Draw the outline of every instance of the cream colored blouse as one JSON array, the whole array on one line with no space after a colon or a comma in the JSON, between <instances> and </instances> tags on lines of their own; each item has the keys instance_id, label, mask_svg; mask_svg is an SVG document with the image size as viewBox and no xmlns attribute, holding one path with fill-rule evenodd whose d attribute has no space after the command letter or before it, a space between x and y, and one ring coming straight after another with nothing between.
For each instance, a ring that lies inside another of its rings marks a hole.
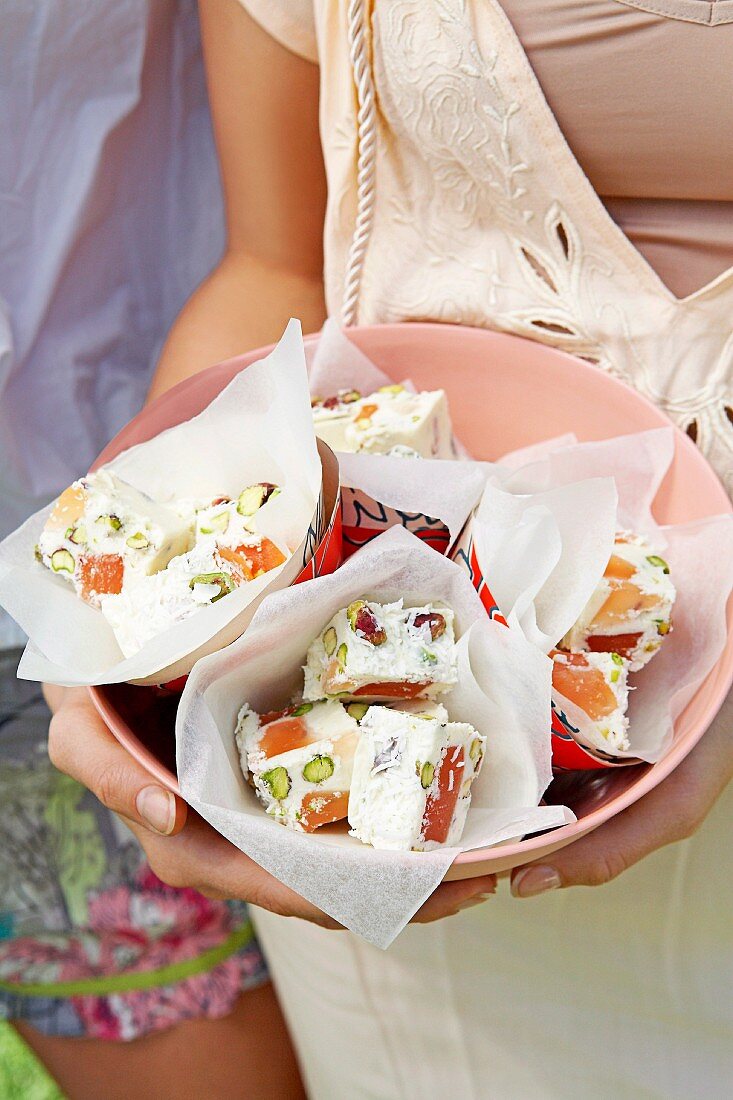
<instances>
[{"instance_id":1,"label":"cream colored blouse","mask_svg":"<svg viewBox=\"0 0 733 1100\"><path fill-rule=\"evenodd\" d=\"M485 325L520 333L586 357L635 385L695 436L731 489L733 482L733 198L733 0L431 0L240 0L255 18L290 49L321 64L321 127L329 185L326 237L326 282L329 311L366 322L427 318Z\"/></svg>"}]
</instances>

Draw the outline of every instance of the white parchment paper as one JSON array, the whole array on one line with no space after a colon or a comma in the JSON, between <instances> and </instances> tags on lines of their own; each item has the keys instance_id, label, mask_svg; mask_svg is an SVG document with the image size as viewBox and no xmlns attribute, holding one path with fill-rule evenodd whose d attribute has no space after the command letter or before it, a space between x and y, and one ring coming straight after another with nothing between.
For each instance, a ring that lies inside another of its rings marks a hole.
<instances>
[{"instance_id":1,"label":"white parchment paper","mask_svg":"<svg viewBox=\"0 0 733 1100\"><path fill-rule=\"evenodd\" d=\"M365 396L376 391L381 387L402 380L392 378L379 368L349 340L335 319L329 318L325 323L316 344L309 346L306 350L311 395L323 398L336 394L340 390L356 389Z\"/></svg>"},{"instance_id":2,"label":"white parchment paper","mask_svg":"<svg viewBox=\"0 0 733 1100\"><path fill-rule=\"evenodd\" d=\"M578 443L577 436L573 433L566 433L559 436L553 437L504 454L496 463L503 475L507 474L547 457L552 452Z\"/></svg>"},{"instance_id":3,"label":"white parchment paper","mask_svg":"<svg viewBox=\"0 0 733 1100\"><path fill-rule=\"evenodd\" d=\"M522 465L501 485L515 492L557 491L585 476L613 476L618 490L618 526L643 534L668 562L678 594L672 616L673 630L649 664L639 672L630 675L629 750L616 754L618 759L656 761L664 754L672 739L674 722L722 654L727 634L726 607L733 585L733 516L719 516L686 525L660 527L651 513L653 502L674 456L673 429L662 428L601 441L557 446L558 441L549 441L545 455L538 444L529 464ZM577 731L577 740L587 747L607 752L608 747L584 713L557 692L554 698Z\"/></svg>"},{"instance_id":4,"label":"white parchment paper","mask_svg":"<svg viewBox=\"0 0 733 1100\"><path fill-rule=\"evenodd\" d=\"M570 437L560 437L505 456L498 465L511 467L512 473L501 478L501 488L514 493L534 493L557 488L588 478L613 476L618 494L618 523L621 528L629 527L641 534L652 536L659 532L659 528L651 513L653 501L673 459L674 451L673 429L669 426L607 440L578 443Z\"/></svg>"},{"instance_id":5,"label":"white parchment paper","mask_svg":"<svg viewBox=\"0 0 733 1100\"><path fill-rule=\"evenodd\" d=\"M245 635L229 647L200 661L190 676L179 707L177 723L177 765L182 794L207 821L256 862L347 927L380 947L387 947L444 876L459 850L493 844L574 820L566 808L536 805L551 777L549 729L551 668L549 660L518 631L490 622L464 572L399 527L367 545L336 573L269 596L260 606ZM478 780L461 848L422 853L375 851L336 827L307 835L288 830L267 816L242 778L234 738L235 717L244 700L259 711L280 707L302 688L302 666L308 646L336 611L363 595L386 602L403 598L409 606L440 599L454 608L458 633L460 684L443 700L453 720L469 721L487 737L487 755Z\"/></svg>"},{"instance_id":6,"label":"white parchment paper","mask_svg":"<svg viewBox=\"0 0 733 1100\"><path fill-rule=\"evenodd\" d=\"M508 622L517 624L531 642L547 653L577 619L603 573L611 553L616 529L617 495L613 478L595 478L536 493L517 495L487 484L478 507L452 556L468 565L468 545L472 539L480 569L491 593Z\"/></svg>"},{"instance_id":7,"label":"white parchment paper","mask_svg":"<svg viewBox=\"0 0 733 1100\"><path fill-rule=\"evenodd\" d=\"M161 682L187 673L197 658L237 638L267 591L290 584L303 568L306 546L311 547L308 531L317 518L322 472L313 429L300 323L291 320L277 348L266 358L242 371L202 413L121 454L108 467L121 478L158 500L238 494L244 486L262 480L280 484L283 493L267 507L260 524L262 533L294 554L280 567L238 589L148 642L136 655L124 660L111 628L101 613L78 598L71 586L34 561L34 548L51 507L39 511L0 545L0 602L31 638L19 667L20 677L67 685L98 684L131 681L142 683Z\"/></svg>"}]
</instances>

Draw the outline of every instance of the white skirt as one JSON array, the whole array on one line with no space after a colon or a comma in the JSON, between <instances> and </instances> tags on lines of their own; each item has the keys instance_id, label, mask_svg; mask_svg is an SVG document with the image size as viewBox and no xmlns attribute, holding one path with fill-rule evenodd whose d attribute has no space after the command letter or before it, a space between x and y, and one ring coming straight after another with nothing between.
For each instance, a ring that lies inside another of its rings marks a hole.
<instances>
[{"instance_id":1,"label":"white skirt","mask_svg":"<svg viewBox=\"0 0 733 1100\"><path fill-rule=\"evenodd\" d=\"M386 953L348 933L326 931L306 923L257 910L252 913L301 1059L311 1100L488 1100L561 1100L717 1097L729 1096L733 1074L733 789L731 785L693 839L660 850L605 887L568 889L531 899L514 900L503 880L495 897L465 913L431 925L408 927Z\"/></svg>"}]
</instances>

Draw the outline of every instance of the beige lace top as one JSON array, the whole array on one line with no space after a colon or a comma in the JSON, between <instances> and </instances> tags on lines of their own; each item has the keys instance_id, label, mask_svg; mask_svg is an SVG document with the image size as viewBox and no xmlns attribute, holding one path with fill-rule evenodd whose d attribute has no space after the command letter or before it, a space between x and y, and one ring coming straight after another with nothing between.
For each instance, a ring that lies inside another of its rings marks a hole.
<instances>
[{"instance_id":1,"label":"beige lace top","mask_svg":"<svg viewBox=\"0 0 733 1100\"><path fill-rule=\"evenodd\" d=\"M363 322L430 319L485 325L529 336L589 359L637 387L692 434L733 491L733 159L728 138L733 131L733 0L504 0L241 0L267 29L296 52L321 61L321 121L329 188L326 234L326 282L329 310Z\"/></svg>"}]
</instances>

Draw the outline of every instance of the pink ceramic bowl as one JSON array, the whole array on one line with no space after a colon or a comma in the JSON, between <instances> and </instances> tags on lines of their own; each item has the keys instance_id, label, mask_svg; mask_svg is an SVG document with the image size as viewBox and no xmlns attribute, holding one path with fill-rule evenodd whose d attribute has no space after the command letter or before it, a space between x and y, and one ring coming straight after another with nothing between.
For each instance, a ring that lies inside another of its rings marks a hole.
<instances>
[{"instance_id":1,"label":"pink ceramic bowl","mask_svg":"<svg viewBox=\"0 0 733 1100\"><path fill-rule=\"evenodd\" d=\"M601 439L669 424L667 417L635 391L588 364L531 341L483 330L436 324L405 324L355 328L349 335L374 362L397 381L409 377L422 389L446 389L456 433L477 459L496 459L507 451L570 431L583 440ZM519 842L460 854L447 878L461 878L507 870L526 861L541 858L585 835L650 791L688 754L711 722L733 682L733 601L729 606L729 634L725 651L676 724L674 741L665 757L656 764L597 772L568 773L555 779L547 794L548 801L570 805L578 817L577 823ZM174 733L176 698L147 688L119 685L91 690L96 705L120 742L162 783L176 791ZM124 449L196 414L227 384L242 365L256 361L271 349L265 348L214 367L178 385L148 407L118 434L98 459L100 465ZM656 500L655 515L661 523L680 523L731 510L730 502L718 479L689 438L675 428L675 460Z\"/></svg>"}]
</instances>

